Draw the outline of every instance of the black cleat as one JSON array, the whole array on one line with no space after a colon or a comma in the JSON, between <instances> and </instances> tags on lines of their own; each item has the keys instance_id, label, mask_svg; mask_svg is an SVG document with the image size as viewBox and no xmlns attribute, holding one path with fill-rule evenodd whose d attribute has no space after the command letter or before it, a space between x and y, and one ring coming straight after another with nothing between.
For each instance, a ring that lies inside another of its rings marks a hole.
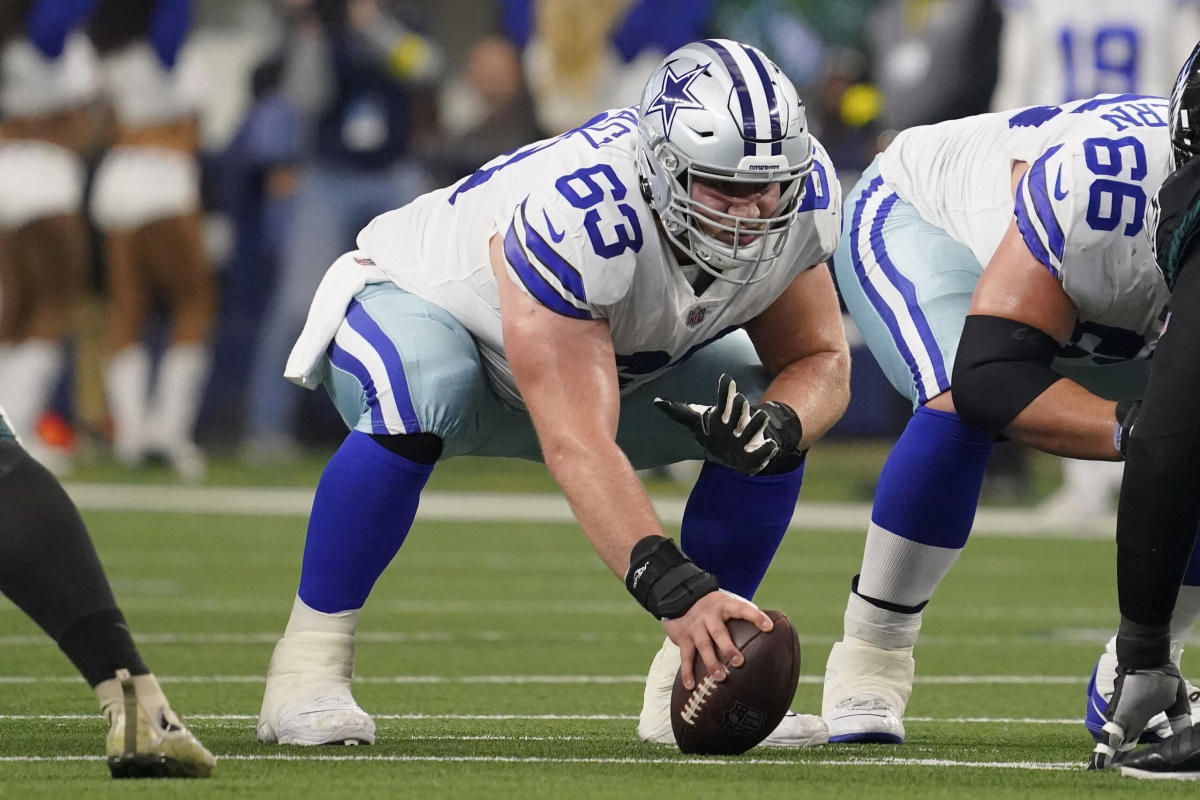
<instances>
[{"instance_id":1,"label":"black cleat","mask_svg":"<svg viewBox=\"0 0 1200 800\"><path fill-rule=\"evenodd\" d=\"M1160 743L1136 749L1128 754L1119 764L1122 775L1147 779L1200 780L1200 728L1193 726Z\"/></svg>"}]
</instances>

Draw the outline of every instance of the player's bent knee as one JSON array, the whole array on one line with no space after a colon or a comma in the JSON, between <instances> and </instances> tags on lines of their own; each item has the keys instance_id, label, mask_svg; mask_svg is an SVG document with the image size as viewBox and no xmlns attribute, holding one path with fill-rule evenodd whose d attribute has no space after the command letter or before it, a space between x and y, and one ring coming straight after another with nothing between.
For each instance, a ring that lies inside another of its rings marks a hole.
<instances>
[{"instance_id":1,"label":"player's bent knee","mask_svg":"<svg viewBox=\"0 0 1200 800\"><path fill-rule=\"evenodd\" d=\"M428 465L433 464L439 459L443 451L444 441L435 434L424 432L412 434L371 434L372 439L391 452L416 463Z\"/></svg>"}]
</instances>

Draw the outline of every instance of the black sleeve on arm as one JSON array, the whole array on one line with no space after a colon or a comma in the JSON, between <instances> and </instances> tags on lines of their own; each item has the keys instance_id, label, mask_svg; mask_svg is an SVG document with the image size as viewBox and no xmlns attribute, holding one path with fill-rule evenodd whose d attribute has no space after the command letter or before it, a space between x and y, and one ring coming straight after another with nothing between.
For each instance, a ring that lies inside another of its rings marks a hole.
<instances>
[{"instance_id":1,"label":"black sleeve on arm","mask_svg":"<svg viewBox=\"0 0 1200 800\"><path fill-rule=\"evenodd\" d=\"M1160 666L1162 650L1168 646L1169 623L1200 523L1200 251L1193 250L1183 265L1171 301L1172 316L1153 358L1151 374L1138 420L1130 435L1118 515L1118 588L1123 634L1118 636L1118 658L1130 668Z\"/></svg>"},{"instance_id":2,"label":"black sleeve on arm","mask_svg":"<svg viewBox=\"0 0 1200 800\"><path fill-rule=\"evenodd\" d=\"M968 315L966 319L955 359L952 377L952 392L957 415L968 424L994 434L1002 432L1022 410L1061 377L1050 366L1060 347L1053 338L1039 329L1010 319L986 315Z\"/></svg>"}]
</instances>

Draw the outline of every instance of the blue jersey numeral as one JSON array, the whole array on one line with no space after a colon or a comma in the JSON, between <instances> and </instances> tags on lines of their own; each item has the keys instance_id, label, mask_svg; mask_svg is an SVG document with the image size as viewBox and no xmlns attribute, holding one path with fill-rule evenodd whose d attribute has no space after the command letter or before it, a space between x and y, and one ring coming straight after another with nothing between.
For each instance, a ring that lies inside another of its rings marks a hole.
<instances>
[{"instance_id":1,"label":"blue jersey numeral","mask_svg":"<svg viewBox=\"0 0 1200 800\"><path fill-rule=\"evenodd\" d=\"M797 208L797 214L809 211L828 208L830 201L830 194L827 174L820 162L814 160L812 170L805 179L807 184L804 188L804 194Z\"/></svg>"},{"instance_id":2,"label":"blue jersey numeral","mask_svg":"<svg viewBox=\"0 0 1200 800\"><path fill-rule=\"evenodd\" d=\"M612 258L628 250L639 251L643 243L642 229L635 210L626 203L618 203L616 208L624 218L624 222L608 220L604 227L613 233L614 241L607 241L601 226L602 221L601 210L596 208L608 195L617 201L624 200L627 190L612 167L607 164L598 164L577 170L561 177L555 182L555 186L573 207L587 211L584 218L584 228L595 252L603 258ZM604 187L598 179L603 178Z\"/></svg>"},{"instance_id":3,"label":"blue jersey numeral","mask_svg":"<svg viewBox=\"0 0 1200 800\"><path fill-rule=\"evenodd\" d=\"M1147 161L1144 145L1136 137L1128 136L1119 139L1091 138L1084 141L1085 162L1093 174L1100 176L1090 186L1086 220L1093 230L1112 231L1126 218L1126 200L1133 201L1132 219L1126 223L1122 233L1126 236L1136 236L1142 229L1147 196L1139 183L1147 174ZM1116 179L1128 172L1129 181Z\"/></svg>"},{"instance_id":4,"label":"blue jersey numeral","mask_svg":"<svg viewBox=\"0 0 1200 800\"><path fill-rule=\"evenodd\" d=\"M1137 68L1140 45L1137 29L1125 26L1103 26L1096 30L1088 49L1086 40L1082 42L1076 41L1085 37L1070 28L1064 28L1060 31L1059 40L1065 75L1064 102L1094 94L1132 92L1137 90L1138 77ZM1078 56L1085 59L1090 55L1094 73L1086 86L1077 76Z\"/></svg>"}]
</instances>

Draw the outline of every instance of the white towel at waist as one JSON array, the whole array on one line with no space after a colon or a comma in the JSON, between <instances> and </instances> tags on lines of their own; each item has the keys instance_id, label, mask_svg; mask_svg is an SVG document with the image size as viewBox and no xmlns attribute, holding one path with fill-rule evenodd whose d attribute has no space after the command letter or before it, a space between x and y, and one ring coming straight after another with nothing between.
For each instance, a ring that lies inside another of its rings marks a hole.
<instances>
[{"instance_id":1,"label":"white towel at waist","mask_svg":"<svg viewBox=\"0 0 1200 800\"><path fill-rule=\"evenodd\" d=\"M356 294L369 284L387 282L390 278L362 251L355 250L342 255L327 270L315 294L303 329L289 356L284 373L286 379L308 389L314 389L321 384L323 377L322 360L345 316L346 310Z\"/></svg>"}]
</instances>

